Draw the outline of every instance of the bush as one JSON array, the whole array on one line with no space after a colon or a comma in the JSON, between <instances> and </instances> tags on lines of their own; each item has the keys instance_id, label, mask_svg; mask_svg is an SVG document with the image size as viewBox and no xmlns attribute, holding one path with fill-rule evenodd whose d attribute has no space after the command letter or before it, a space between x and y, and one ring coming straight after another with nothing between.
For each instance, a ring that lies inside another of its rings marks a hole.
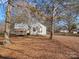
<instances>
[{"instance_id":1,"label":"bush","mask_svg":"<svg viewBox=\"0 0 79 59\"><path fill-rule=\"evenodd\" d=\"M0 31L0 36L5 34L1 32Z\"/></svg>"}]
</instances>

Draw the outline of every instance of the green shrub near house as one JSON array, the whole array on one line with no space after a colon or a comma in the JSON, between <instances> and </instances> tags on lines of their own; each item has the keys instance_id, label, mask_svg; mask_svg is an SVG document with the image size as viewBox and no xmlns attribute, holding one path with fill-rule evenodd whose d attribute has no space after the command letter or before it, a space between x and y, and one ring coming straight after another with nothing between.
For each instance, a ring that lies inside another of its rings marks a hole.
<instances>
[{"instance_id":1,"label":"green shrub near house","mask_svg":"<svg viewBox=\"0 0 79 59\"><path fill-rule=\"evenodd\" d=\"M0 32L0 36L4 35L4 33Z\"/></svg>"}]
</instances>

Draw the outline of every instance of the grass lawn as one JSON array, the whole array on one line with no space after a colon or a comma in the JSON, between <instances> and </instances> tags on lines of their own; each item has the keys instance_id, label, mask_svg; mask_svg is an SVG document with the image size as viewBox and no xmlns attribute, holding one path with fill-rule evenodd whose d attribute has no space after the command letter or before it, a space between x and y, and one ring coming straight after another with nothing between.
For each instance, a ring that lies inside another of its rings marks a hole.
<instances>
[{"instance_id":1,"label":"grass lawn","mask_svg":"<svg viewBox=\"0 0 79 59\"><path fill-rule=\"evenodd\" d=\"M15 36L17 37L13 36L15 37L11 37L11 39L13 43L13 44L5 46L1 46L0 49L0 59L79 59L78 55L79 57L79 37L67 36L54 36L54 39L53 40L49 40L48 37L38 36L27 36L29 37L25 36ZM0 37L0 42L2 42L3 38L4 37Z\"/></svg>"}]
</instances>

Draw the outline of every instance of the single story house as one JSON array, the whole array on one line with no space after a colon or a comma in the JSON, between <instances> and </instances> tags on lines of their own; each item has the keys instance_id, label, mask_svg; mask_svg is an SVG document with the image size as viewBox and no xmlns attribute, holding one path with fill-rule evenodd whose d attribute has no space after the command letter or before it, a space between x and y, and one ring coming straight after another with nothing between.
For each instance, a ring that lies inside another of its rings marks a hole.
<instances>
[{"instance_id":1,"label":"single story house","mask_svg":"<svg viewBox=\"0 0 79 59\"><path fill-rule=\"evenodd\" d=\"M17 35L28 35L28 33L31 35L46 35L46 26L45 26L42 24L38 22L37 23L29 25L28 24L20 23L15 23L14 28L14 33Z\"/></svg>"},{"instance_id":2,"label":"single story house","mask_svg":"<svg viewBox=\"0 0 79 59\"><path fill-rule=\"evenodd\" d=\"M42 24L37 22L36 24L32 24L31 27L31 35L46 35L46 26L45 26Z\"/></svg>"}]
</instances>

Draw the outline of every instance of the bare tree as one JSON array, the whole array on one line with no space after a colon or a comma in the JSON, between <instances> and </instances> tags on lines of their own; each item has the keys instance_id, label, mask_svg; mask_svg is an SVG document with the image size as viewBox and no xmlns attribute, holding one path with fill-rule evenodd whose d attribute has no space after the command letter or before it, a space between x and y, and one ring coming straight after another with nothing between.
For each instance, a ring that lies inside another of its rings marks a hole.
<instances>
[{"instance_id":1,"label":"bare tree","mask_svg":"<svg viewBox=\"0 0 79 59\"><path fill-rule=\"evenodd\" d=\"M62 1L64 0L50 0L50 3L45 3L45 7L46 13L48 17L47 19L50 20L50 39L53 39L54 33L54 22L57 17L58 17L57 12L58 14L58 9L60 6L61 4L62 6Z\"/></svg>"},{"instance_id":2,"label":"bare tree","mask_svg":"<svg viewBox=\"0 0 79 59\"><path fill-rule=\"evenodd\" d=\"M11 10L12 6L10 4L14 1L12 0L8 0L7 3L8 1L7 11L6 9L6 14L5 27L5 37L4 35L5 39L3 43L6 44L11 44L11 41L9 37L10 37L10 29L11 17Z\"/></svg>"}]
</instances>

